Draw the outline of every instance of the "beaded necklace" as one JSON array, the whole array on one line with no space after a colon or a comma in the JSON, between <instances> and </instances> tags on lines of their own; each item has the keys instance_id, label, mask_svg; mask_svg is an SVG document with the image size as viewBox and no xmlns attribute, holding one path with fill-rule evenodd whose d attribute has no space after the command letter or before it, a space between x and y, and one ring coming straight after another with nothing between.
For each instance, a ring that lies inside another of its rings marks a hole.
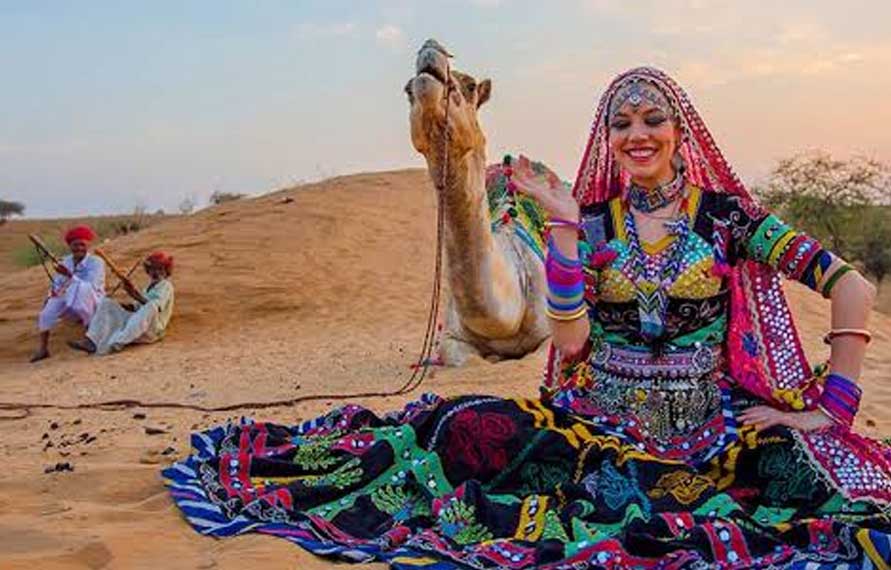
<instances>
[{"instance_id":1,"label":"beaded necklace","mask_svg":"<svg viewBox=\"0 0 891 570\"><path fill-rule=\"evenodd\" d=\"M647 263L647 256L641 244L634 217L630 209L626 210L624 221L625 230L628 240L631 279L635 286L642 338L652 343L664 336L668 301L668 290L679 274L689 234L688 196L685 195L680 206L678 218L664 223L669 234L676 237L662 254L652 259L653 263Z\"/></svg>"},{"instance_id":2,"label":"beaded necklace","mask_svg":"<svg viewBox=\"0 0 891 570\"><path fill-rule=\"evenodd\" d=\"M667 206L680 196L685 187L685 179L680 168L670 182L657 186L652 189L647 189L632 182L629 187L627 196L629 201L637 210L645 213L649 213Z\"/></svg>"}]
</instances>

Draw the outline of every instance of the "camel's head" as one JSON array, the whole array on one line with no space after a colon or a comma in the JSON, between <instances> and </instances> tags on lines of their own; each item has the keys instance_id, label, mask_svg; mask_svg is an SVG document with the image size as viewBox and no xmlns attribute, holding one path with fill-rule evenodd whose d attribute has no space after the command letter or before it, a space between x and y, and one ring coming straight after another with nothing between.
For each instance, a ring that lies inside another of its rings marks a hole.
<instances>
[{"instance_id":1,"label":"camel's head","mask_svg":"<svg viewBox=\"0 0 891 570\"><path fill-rule=\"evenodd\" d=\"M449 60L450 55L441 44L432 39L426 41L418 53L415 76L407 82L405 89L410 105L411 136L414 147L430 161L439 162L442 152L441 147L446 126L446 94L448 94L448 121L450 154L454 157L463 157L468 151L485 148L485 138L477 118L477 111L490 97L492 83L488 79L478 82L471 76L450 69Z\"/></svg>"}]
</instances>

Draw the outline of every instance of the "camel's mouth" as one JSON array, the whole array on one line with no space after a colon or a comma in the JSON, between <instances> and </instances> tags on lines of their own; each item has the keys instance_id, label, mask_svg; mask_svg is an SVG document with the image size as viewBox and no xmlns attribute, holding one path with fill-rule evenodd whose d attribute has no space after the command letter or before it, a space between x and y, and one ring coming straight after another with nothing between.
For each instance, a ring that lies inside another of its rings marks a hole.
<instances>
[{"instance_id":1,"label":"camel's mouth","mask_svg":"<svg viewBox=\"0 0 891 570\"><path fill-rule=\"evenodd\" d=\"M448 59L450 56L446 50L436 41L431 39L426 42L419 51L417 57L415 65L416 77L428 76L444 86L449 82L449 64Z\"/></svg>"},{"instance_id":2,"label":"camel's mouth","mask_svg":"<svg viewBox=\"0 0 891 570\"><path fill-rule=\"evenodd\" d=\"M444 70L437 66L433 64L429 64L418 70L417 76L425 75L429 75L442 84L446 84L447 80L446 74Z\"/></svg>"}]
</instances>

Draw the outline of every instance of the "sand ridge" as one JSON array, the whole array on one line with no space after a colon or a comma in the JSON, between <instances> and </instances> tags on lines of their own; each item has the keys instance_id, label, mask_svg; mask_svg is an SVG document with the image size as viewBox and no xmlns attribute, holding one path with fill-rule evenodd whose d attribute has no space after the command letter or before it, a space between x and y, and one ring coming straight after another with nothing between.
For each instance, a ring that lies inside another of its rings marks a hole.
<instances>
[{"instance_id":1,"label":"sand ridge","mask_svg":"<svg viewBox=\"0 0 891 570\"><path fill-rule=\"evenodd\" d=\"M91 358L68 350L63 343L78 332L69 325L53 338L51 359L33 366L25 362L35 342L34 320L47 284L40 268L3 272L0 279L0 400L72 403L124 398L215 405L310 395L393 389L404 383L422 341L432 277L435 230L435 196L425 170L407 170L346 176L214 207L189 216L173 218L104 245L122 267L159 246L176 256L177 307L168 338L158 345L138 347L107 358ZM176 410L38 411L26 419L0 423L0 568L192 568L328 568L332 563L308 554L292 544L270 537L250 536L218 541L198 535L188 526L167 497L159 473L161 466L188 453L189 432L243 415L291 424L324 412L340 402L325 399L288 408L223 414ZM541 350L523 359L492 364L479 359L460 369L438 369L415 394L360 402L378 411L393 409L423 392L535 395L545 351ZM891 435L891 384L891 318L874 313L871 326L876 336L869 350L863 381L865 400L857 425L868 436ZM787 289L809 355L816 360L828 354L819 339L829 323L829 302L793 283ZM45 468L68 462L75 470L44 473Z\"/></svg>"}]
</instances>

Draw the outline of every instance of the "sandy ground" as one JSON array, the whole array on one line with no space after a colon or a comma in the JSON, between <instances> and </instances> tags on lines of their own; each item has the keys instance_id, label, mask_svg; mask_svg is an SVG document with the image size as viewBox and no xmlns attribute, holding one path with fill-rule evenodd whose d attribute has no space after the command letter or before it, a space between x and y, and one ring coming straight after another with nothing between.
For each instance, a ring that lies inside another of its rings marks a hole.
<instances>
[{"instance_id":1,"label":"sandy ground","mask_svg":"<svg viewBox=\"0 0 891 570\"><path fill-rule=\"evenodd\" d=\"M76 403L122 398L215 405L317 394L344 394L364 390L390 390L404 383L422 340L432 275L434 239L434 195L424 171L411 170L344 177L209 209L187 217L172 219L108 244L106 248L122 266L159 246L171 251L176 257L177 307L169 336L161 344L136 348L111 357L94 358L72 353L63 343L79 333L70 325L52 339L53 358L33 366L25 362L35 342L34 320L46 285L41 269L0 272L0 388L2 401ZM162 466L188 453L189 432L242 415L292 423L317 415L338 404L333 398L286 408L225 414L153 409L63 412L39 411L18 421L0 420L0 568L105 568L325 568L333 565L284 541L256 535L221 541L199 536L185 523L166 495L159 473ZM481 360L459 369L439 369L420 389L442 393L535 394L544 355L541 351L523 359L492 364ZM875 436L891 434L891 318L876 314L871 324L875 334L863 380L866 402L857 423L863 432ZM828 325L828 303L795 284L787 288L809 353L814 360L827 355L818 338ZM379 411L400 407L410 396L367 399L361 403ZM45 474L46 467L68 461L75 470ZM150 436L145 428L164 431Z\"/></svg>"}]
</instances>

